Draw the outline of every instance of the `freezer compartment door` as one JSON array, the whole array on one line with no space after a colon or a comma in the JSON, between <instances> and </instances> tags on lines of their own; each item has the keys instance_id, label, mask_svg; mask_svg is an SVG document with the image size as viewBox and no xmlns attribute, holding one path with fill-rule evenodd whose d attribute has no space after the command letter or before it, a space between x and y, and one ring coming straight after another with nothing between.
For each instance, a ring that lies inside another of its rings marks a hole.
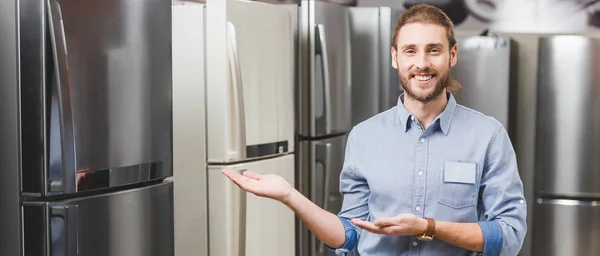
<instances>
[{"instance_id":1,"label":"freezer compartment door","mask_svg":"<svg viewBox=\"0 0 600 256\"><path fill-rule=\"evenodd\" d=\"M207 117L208 162L213 163L225 163L242 161L293 152L294 144L294 35L292 24L292 15L289 7L249 1L215 1L207 4L207 39L206 43L207 93L206 99Z\"/></svg>"},{"instance_id":2,"label":"freezer compartment door","mask_svg":"<svg viewBox=\"0 0 600 256\"><path fill-rule=\"evenodd\" d=\"M394 32L396 19L403 11L385 7L354 7L350 8L352 44L352 125L355 125L379 113L387 110L397 105L397 101L401 91L397 71L392 67L390 52L390 43Z\"/></svg>"},{"instance_id":3,"label":"freezer compartment door","mask_svg":"<svg viewBox=\"0 0 600 256\"><path fill-rule=\"evenodd\" d=\"M128 190L56 202L23 202L24 256L96 256L117 255L140 256L157 256L174 255L173 214L173 185L170 181L159 184Z\"/></svg>"},{"instance_id":4,"label":"freezer compartment door","mask_svg":"<svg viewBox=\"0 0 600 256\"><path fill-rule=\"evenodd\" d=\"M533 256L540 256L586 255L587 256L597 255L600 250L600 232L600 201L584 201L553 199L539 199L535 205L535 212L533 236Z\"/></svg>"},{"instance_id":5,"label":"freezer compartment door","mask_svg":"<svg viewBox=\"0 0 600 256\"><path fill-rule=\"evenodd\" d=\"M600 40L581 36L551 36L539 38L539 73L537 93L536 148L535 172L536 182L536 189L540 195L562 195L576 197L600 197L600 123L600 74ZM564 88L567 83L569 89L563 94ZM560 74L571 74L566 77Z\"/></svg>"},{"instance_id":6,"label":"freezer compartment door","mask_svg":"<svg viewBox=\"0 0 600 256\"><path fill-rule=\"evenodd\" d=\"M240 171L250 171L261 174L273 174L281 176L290 184L294 184L294 155L287 155L264 160L228 166L210 166L208 171L209 197L209 256L268 256L295 255L295 222L294 213L282 203L269 199L255 196L240 189L220 171L224 168Z\"/></svg>"},{"instance_id":7,"label":"freezer compartment door","mask_svg":"<svg viewBox=\"0 0 600 256\"><path fill-rule=\"evenodd\" d=\"M299 91L300 98L298 104L300 119L298 132L305 137L317 137L348 132L352 128L351 103L351 83L352 77L350 17L348 7L321 1L303 1L301 6L300 59L301 63L300 68L301 73Z\"/></svg>"},{"instance_id":8,"label":"freezer compartment door","mask_svg":"<svg viewBox=\"0 0 600 256\"><path fill-rule=\"evenodd\" d=\"M298 164L298 182L301 193L308 197L316 204L322 208L334 214L339 214L342 204L342 197L339 191L339 180L344 161L345 146L347 139L347 134L330 139L313 141L303 141L300 145L300 152ZM299 255L311 255L318 256L328 254L328 249L300 222L299 237L302 251Z\"/></svg>"},{"instance_id":9,"label":"freezer compartment door","mask_svg":"<svg viewBox=\"0 0 600 256\"><path fill-rule=\"evenodd\" d=\"M506 129L512 133L510 115L511 100L517 100L510 98L511 90L511 69L515 68L516 63L511 63L511 51L514 51L511 46L512 41L510 38L491 36L470 36L466 37L457 37L457 43L460 47L460 60L452 69L452 77L462 84L463 88L456 96L457 103L476 110L493 117L503 124Z\"/></svg>"},{"instance_id":10,"label":"freezer compartment door","mask_svg":"<svg viewBox=\"0 0 600 256\"><path fill-rule=\"evenodd\" d=\"M22 55L20 57L24 80L21 84L21 101L23 108L21 112L23 151L23 193L40 195L63 194L102 188L120 186L168 177L172 175L171 138L171 7L169 1L151 0L64 1L56 0L25 0L20 3L20 22L23 26L20 41Z\"/></svg>"}]
</instances>

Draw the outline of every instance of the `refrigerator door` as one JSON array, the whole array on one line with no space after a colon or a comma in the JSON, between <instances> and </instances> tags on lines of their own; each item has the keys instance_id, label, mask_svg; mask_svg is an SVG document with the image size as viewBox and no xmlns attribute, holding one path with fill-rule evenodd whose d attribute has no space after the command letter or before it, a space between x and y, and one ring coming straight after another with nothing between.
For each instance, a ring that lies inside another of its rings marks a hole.
<instances>
[{"instance_id":1,"label":"refrigerator door","mask_svg":"<svg viewBox=\"0 0 600 256\"><path fill-rule=\"evenodd\" d=\"M20 36L22 79L21 87L22 125L23 192L30 195L46 195L71 193L102 188L119 186L167 177L172 174L171 137L171 2L158 0L58 1L25 0L20 2L20 21L22 25Z\"/></svg>"},{"instance_id":2,"label":"refrigerator door","mask_svg":"<svg viewBox=\"0 0 600 256\"><path fill-rule=\"evenodd\" d=\"M539 195L553 195L579 197L596 197L600 196L600 133L600 71L600 51L600 40L579 36L552 36L540 38L539 50L539 78L538 83L536 133L538 137L536 141L536 164L535 168L536 188Z\"/></svg>"},{"instance_id":3,"label":"refrigerator door","mask_svg":"<svg viewBox=\"0 0 600 256\"><path fill-rule=\"evenodd\" d=\"M386 7L354 7L349 9L351 21L352 39L352 125L355 125L367 119L396 105L398 97L401 93L397 71L392 67L391 58L391 36L394 32L396 19L402 12Z\"/></svg>"},{"instance_id":4,"label":"refrigerator door","mask_svg":"<svg viewBox=\"0 0 600 256\"><path fill-rule=\"evenodd\" d=\"M300 192L309 198L316 204L322 208L337 215L341 209L342 203L342 197L339 191L339 178L343 166L344 160L345 147L348 135L344 135L328 139L313 141L304 141L300 143L298 167L298 181ZM328 254L328 249L308 230L304 224L300 223L299 237L300 249L299 255L319 256Z\"/></svg>"},{"instance_id":5,"label":"refrigerator door","mask_svg":"<svg viewBox=\"0 0 600 256\"><path fill-rule=\"evenodd\" d=\"M173 132L173 144L174 166L172 179L176 185L174 189L175 255L195 255L206 256L208 252L207 204L206 157L206 142L205 97L205 65L204 50L205 34L204 26L205 6L201 4L188 2L180 2L173 5Z\"/></svg>"},{"instance_id":6,"label":"refrigerator door","mask_svg":"<svg viewBox=\"0 0 600 256\"><path fill-rule=\"evenodd\" d=\"M597 201L584 201L553 199L538 199L535 208L536 216L534 220L532 255L537 256L546 256L583 255L588 256L597 255L600 250L600 232L600 203Z\"/></svg>"},{"instance_id":7,"label":"refrigerator door","mask_svg":"<svg viewBox=\"0 0 600 256\"><path fill-rule=\"evenodd\" d=\"M207 117L208 159L209 163L223 163L240 161L293 152L294 145L294 62L294 37L290 11L288 7L257 2L230 0L209 0L207 6Z\"/></svg>"},{"instance_id":8,"label":"refrigerator door","mask_svg":"<svg viewBox=\"0 0 600 256\"><path fill-rule=\"evenodd\" d=\"M23 226L24 256L75 256L79 255L92 256L120 255L137 256L157 256L174 255L173 242L173 185L170 181L149 186L105 194L54 202L24 202L22 207L23 215Z\"/></svg>"},{"instance_id":9,"label":"refrigerator door","mask_svg":"<svg viewBox=\"0 0 600 256\"><path fill-rule=\"evenodd\" d=\"M300 76L298 111L299 118L298 129L300 135L306 137L318 137L346 133L352 128L351 105L351 47L350 22L348 8L340 5L325 2L310 0L304 0L301 5L300 18L300 66L301 78Z\"/></svg>"},{"instance_id":10,"label":"refrigerator door","mask_svg":"<svg viewBox=\"0 0 600 256\"><path fill-rule=\"evenodd\" d=\"M511 133L510 112L511 100L515 100L510 98L511 88L511 67L514 68L511 62L511 38L491 36L470 36L468 37L457 37L457 43L459 46L459 58L457 63L452 69L451 73L454 78L463 85L463 88L456 96L457 103L481 112L486 115L491 116L498 120Z\"/></svg>"},{"instance_id":11,"label":"refrigerator door","mask_svg":"<svg viewBox=\"0 0 600 256\"><path fill-rule=\"evenodd\" d=\"M289 154L263 160L227 166L209 166L208 174L209 194L209 256L268 256L295 255L295 219L293 211L283 204L277 201L260 197L247 193L240 189L220 171L224 168L242 171L250 171L261 174L275 174L281 176L290 184L294 184L294 155Z\"/></svg>"}]
</instances>

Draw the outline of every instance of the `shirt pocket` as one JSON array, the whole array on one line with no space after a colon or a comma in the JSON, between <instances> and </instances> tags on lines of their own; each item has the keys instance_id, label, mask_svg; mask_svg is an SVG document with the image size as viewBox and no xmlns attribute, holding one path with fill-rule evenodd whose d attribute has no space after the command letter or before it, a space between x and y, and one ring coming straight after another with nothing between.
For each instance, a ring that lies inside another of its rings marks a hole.
<instances>
[{"instance_id":1,"label":"shirt pocket","mask_svg":"<svg viewBox=\"0 0 600 256\"><path fill-rule=\"evenodd\" d=\"M446 161L442 167L441 181L439 184L439 191L438 202L444 205L457 209L469 207L476 205L478 192L477 185L477 163L467 162Z\"/></svg>"}]
</instances>

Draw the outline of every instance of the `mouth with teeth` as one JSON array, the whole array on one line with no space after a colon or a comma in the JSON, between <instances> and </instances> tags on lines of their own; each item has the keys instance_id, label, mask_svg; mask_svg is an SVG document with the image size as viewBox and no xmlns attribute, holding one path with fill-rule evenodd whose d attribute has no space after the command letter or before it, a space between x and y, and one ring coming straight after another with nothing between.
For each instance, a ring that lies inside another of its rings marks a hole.
<instances>
[{"instance_id":1,"label":"mouth with teeth","mask_svg":"<svg viewBox=\"0 0 600 256\"><path fill-rule=\"evenodd\" d=\"M412 76L414 77L413 78L419 82L424 83L429 82L434 76L435 78L435 74L416 74Z\"/></svg>"}]
</instances>

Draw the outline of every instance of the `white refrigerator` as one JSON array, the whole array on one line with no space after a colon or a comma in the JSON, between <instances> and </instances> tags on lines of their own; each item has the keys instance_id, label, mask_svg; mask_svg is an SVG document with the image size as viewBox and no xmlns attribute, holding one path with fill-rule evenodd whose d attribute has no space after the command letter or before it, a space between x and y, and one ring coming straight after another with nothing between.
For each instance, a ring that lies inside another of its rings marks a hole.
<instances>
[{"instance_id":1,"label":"white refrigerator","mask_svg":"<svg viewBox=\"0 0 600 256\"><path fill-rule=\"evenodd\" d=\"M293 37L291 12L285 7L265 3L233 0L210 0L206 4L186 3L181 6L196 6L196 15L181 14L182 19L174 25L174 84L175 165L174 178L175 184L176 254L187 255L236 256L240 255L255 256L295 255L295 214L283 204L244 192L220 172L224 168L268 174L278 174L294 185L294 68ZM179 16L174 11L174 20Z\"/></svg>"}]
</instances>

